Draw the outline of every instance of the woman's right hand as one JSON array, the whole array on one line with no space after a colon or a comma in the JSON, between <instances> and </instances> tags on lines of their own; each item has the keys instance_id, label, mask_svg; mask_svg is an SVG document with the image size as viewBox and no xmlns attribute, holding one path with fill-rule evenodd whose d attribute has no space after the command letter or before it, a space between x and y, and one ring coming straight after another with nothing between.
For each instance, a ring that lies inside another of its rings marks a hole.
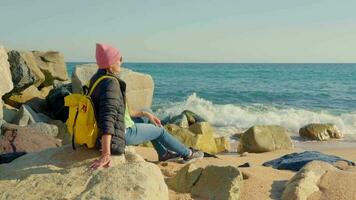
<instances>
[{"instance_id":1,"label":"woman's right hand","mask_svg":"<svg viewBox=\"0 0 356 200\"><path fill-rule=\"evenodd\" d=\"M162 127L162 125L160 119L153 115L153 114L146 112L144 112L146 117L148 118L150 122L157 126Z\"/></svg>"}]
</instances>

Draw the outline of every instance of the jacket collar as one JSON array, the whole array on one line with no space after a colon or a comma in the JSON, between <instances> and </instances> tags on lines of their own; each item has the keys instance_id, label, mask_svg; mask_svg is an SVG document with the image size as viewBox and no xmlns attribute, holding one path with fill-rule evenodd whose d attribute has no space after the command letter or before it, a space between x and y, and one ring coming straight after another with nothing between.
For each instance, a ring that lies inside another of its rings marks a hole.
<instances>
[{"instance_id":1,"label":"jacket collar","mask_svg":"<svg viewBox=\"0 0 356 200\"><path fill-rule=\"evenodd\" d=\"M126 83L122 80L120 79L120 75L118 74L112 73L108 71L105 69L98 69L97 73L100 75L109 75L114 77L118 79L116 80L118 80L120 84L120 88L124 95L126 92Z\"/></svg>"},{"instance_id":2,"label":"jacket collar","mask_svg":"<svg viewBox=\"0 0 356 200\"><path fill-rule=\"evenodd\" d=\"M97 73L101 75L110 75L116 77L117 79L121 79L120 78L119 74L113 73L110 72L105 69L98 69Z\"/></svg>"}]
</instances>

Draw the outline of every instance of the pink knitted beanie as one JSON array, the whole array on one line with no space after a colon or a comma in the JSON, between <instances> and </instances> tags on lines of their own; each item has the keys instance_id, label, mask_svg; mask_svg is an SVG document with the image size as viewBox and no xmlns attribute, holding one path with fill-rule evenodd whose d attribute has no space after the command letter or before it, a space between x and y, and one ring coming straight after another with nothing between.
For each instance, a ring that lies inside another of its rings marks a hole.
<instances>
[{"instance_id":1,"label":"pink knitted beanie","mask_svg":"<svg viewBox=\"0 0 356 200\"><path fill-rule=\"evenodd\" d=\"M119 61L119 60L121 57L121 55L119 49L112 47L109 45L97 43L96 46L96 60L98 67L104 69L108 68L112 65Z\"/></svg>"}]
</instances>

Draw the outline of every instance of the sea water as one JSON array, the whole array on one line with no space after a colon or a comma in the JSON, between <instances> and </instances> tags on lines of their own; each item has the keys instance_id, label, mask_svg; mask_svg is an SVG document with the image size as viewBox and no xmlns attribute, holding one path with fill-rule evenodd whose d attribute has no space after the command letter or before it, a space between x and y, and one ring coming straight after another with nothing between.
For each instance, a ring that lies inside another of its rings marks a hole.
<instances>
[{"instance_id":1,"label":"sea water","mask_svg":"<svg viewBox=\"0 0 356 200\"><path fill-rule=\"evenodd\" d=\"M276 124L285 127L293 134L297 134L301 127L310 123L334 123L344 134L356 136L356 64L240 64L168 63L124 63L124 67L140 72L149 74L153 77L155 84L154 96L152 110L161 118L171 115L177 115L187 108L205 118L216 127L218 134L226 136L236 133L258 124ZM75 66L82 63L67 63L69 73L71 74Z\"/></svg>"}]
</instances>

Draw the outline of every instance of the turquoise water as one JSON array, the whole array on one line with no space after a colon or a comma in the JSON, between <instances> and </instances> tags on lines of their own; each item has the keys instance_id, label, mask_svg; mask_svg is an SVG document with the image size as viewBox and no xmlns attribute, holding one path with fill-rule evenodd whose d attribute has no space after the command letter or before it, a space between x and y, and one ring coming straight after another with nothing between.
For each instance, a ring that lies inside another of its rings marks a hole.
<instances>
[{"instance_id":1,"label":"turquoise water","mask_svg":"<svg viewBox=\"0 0 356 200\"><path fill-rule=\"evenodd\" d=\"M356 134L356 64L208 64L176 63L125 63L124 66L133 70L149 74L153 77L155 84L153 110L162 117L179 113L184 109L190 109L204 116L223 132L229 134L241 128L246 128L255 124L278 124L286 127L293 132L297 132L301 126L313 122L330 122L336 124L345 134ZM70 72L77 63L68 63L68 68Z\"/></svg>"}]
</instances>

